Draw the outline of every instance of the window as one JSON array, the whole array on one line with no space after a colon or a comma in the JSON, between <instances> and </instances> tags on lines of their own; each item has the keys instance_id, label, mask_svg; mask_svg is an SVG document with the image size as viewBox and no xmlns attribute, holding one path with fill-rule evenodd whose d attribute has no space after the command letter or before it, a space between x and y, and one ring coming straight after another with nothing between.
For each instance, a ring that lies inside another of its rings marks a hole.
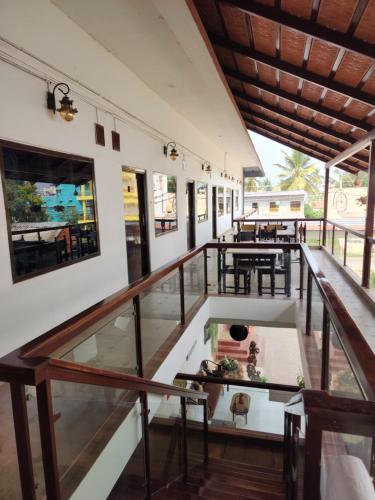
<instances>
[{"instance_id":1,"label":"window","mask_svg":"<svg viewBox=\"0 0 375 500\"><path fill-rule=\"evenodd\" d=\"M5 195L5 202L8 221L12 270L14 282L22 280L99 254L99 244L96 215L96 204L93 160L8 143L0 144L0 154L2 158L2 173Z\"/></svg>"},{"instance_id":2,"label":"window","mask_svg":"<svg viewBox=\"0 0 375 500\"><path fill-rule=\"evenodd\" d=\"M278 212L279 210L279 202L278 202L273 201L269 203L269 208L270 212Z\"/></svg>"},{"instance_id":3,"label":"window","mask_svg":"<svg viewBox=\"0 0 375 500\"><path fill-rule=\"evenodd\" d=\"M252 202L252 209L257 210L258 210L258 202Z\"/></svg>"},{"instance_id":4,"label":"window","mask_svg":"<svg viewBox=\"0 0 375 500\"><path fill-rule=\"evenodd\" d=\"M235 195L235 210L238 211L239 209L239 190L236 190Z\"/></svg>"},{"instance_id":5,"label":"window","mask_svg":"<svg viewBox=\"0 0 375 500\"><path fill-rule=\"evenodd\" d=\"M177 230L177 177L159 173L153 173L153 180L154 204L154 219L155 235L159 236L168 232Z\"/></svg>"},{"instance_id":6,"label":"window","mask_svg":"<svg viewBox=\"0 0 375 500\"><path fill-rule=\"evenodd\" d=\"M290 210L293 211L298 211L298 213L301 209L301 202L299 201L291 201L290 204Z\"/></svg>"},{"instance_id":7,"label":"window","mask_svg":"<svg viewBox=\"0 0 375 500\"><path fill-rule=\"evenodd\" d=\"M226 213L229 214L231 213L231 190L232 189L228 188L226 190Z\"/></svg>"},{"instance_id":8,"label":"window","mask_svg":"<svg viewBox=\"0 0 375 500\"><path fill-rule=\"evenodd\" d=\"M202 222L208 220L208 184L198 181L197 184L197 214L198 222Z\"/></svg>"},{"instance_id":9,"label":"window","mask_svg":"<svg viewBox=\"0 0 375 500\"><path fill-rule=\"evenodd\" d=\"M218 187L218 194L217 198L218 202L218 216L220 216L224 215L224 188L222 187Z\"/></svg>"}]
</instances>

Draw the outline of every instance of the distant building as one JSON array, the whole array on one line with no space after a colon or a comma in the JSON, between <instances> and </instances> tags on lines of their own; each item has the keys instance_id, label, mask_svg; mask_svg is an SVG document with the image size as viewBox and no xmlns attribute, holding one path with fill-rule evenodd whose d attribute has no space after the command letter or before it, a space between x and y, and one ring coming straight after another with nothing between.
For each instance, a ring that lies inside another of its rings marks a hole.
<instances>
[{"instance_id":1,"label":"distant building","mask_svg":"<svg viewBox=\"0 0 375 500\"><path fill-rule=\"evenodd\" d=\"M253 218L282 218L304 218L304 204L307 193L303 190L295 190L297 191L269 192L244 192L244 214L251 214Z\"/></svg>"}]
</instances>

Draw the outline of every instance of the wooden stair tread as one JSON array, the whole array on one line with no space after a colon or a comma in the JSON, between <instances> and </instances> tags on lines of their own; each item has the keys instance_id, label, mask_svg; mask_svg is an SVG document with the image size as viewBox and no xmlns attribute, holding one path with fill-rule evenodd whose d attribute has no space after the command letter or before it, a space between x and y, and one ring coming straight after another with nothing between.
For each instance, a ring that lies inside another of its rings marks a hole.
<instances>
[{"instance_id":1,"label":"wooden stair tread","mask_svg":"<svg viewBox=\"0 0 375 500\"><path fill-rule=\"evenodd\" d=\"M275 480L271 478L255 474L246 476L242 474L230 473L224 473L220 470L211 471L207 470L199 471L195 470L191 472L191 477L201 477L208 481L224 482L230 484L237 484L253 486L253 485L260 484L258 485L266 484L267 488L271 488L275 491L284 491L284 482L280 479Z\"/></svg>"},{"instance_id":2,"label":"wooden stair tread","mask_svg":"<svg viewBox=\"0 0 375 500\"><path fill-rule=\"evenodd\" d=\"M248 473L250 471L257 471L271 474L282 478L282 470L269 467L261 466L238 461L229 460L220 458L214 458L210 457L209 461L209 465L216 465L216 464L241 471Z\"/></svg>"},{"instance_id":3,"label":"wooden stair tread","mask_svg":"<svg viewBox=\"0 0 375 500\"><path fill-rule=\"evenodd\" d=\"M208 463L210 464L205 465L205 469L209 472L216 474L216 473L221 474L226 473L226 474L239 479L243 478L244 479L251 478L265 480L270 481L276 483L283 483L283 478L281 473L267 472L251 469L238 469L234 466L230 466L218 464L212 464Z\"/></svg>"},{"instance_id":4,"label":"wooden stair tread","mask_svg":"<svg viewBox=\"0 0 375 500\"><path fill-rule=\"evenodd\" d=\"M267 481L247 481L234 479L228 476L217 474L213 477L209 478L203 477L197 473L191 473L187 479L187 483L216 490L234 492L243 495L252 494L260 492L264 495L268 493L284 495L284 485L277 485L271 484Z\"/></svg>"}]
</instances>

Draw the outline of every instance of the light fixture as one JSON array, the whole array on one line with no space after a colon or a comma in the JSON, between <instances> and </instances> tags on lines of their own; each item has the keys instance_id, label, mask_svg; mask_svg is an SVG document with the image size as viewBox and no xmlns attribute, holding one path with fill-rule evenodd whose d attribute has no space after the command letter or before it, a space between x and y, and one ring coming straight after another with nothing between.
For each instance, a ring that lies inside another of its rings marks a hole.
<instances>
[{"instance_id":1,"label":"light fixture","mask_svg":"<svg viewBox=\"0 0 375 500\"><path fill-rule=\"evenodd\" d=\"M204 163L203 163L201 167L202 167L202 170L208 174L211 174L212 170L212 169L211 165L207 162L206 162Z\"/></svg>"},{"instance_id":2,"label":"light fixture","mask_svg":"<svg viewBox=\"0 0 375 500\"><path fill-rule=\"evenodd\" d=\"M244 325L232 325L229 332L232 339L239 342L244 340L247 338L248 334L248 328Z\"/></svg>"},{"instance_id":3,"label":"light fixture","mask_svg":"<svg viewBox=\"0 0 375 500\"><path fill-rule=\"evenodd\" d=\"M79 111L75 108L73 108L73 100L69 99L68 95L70 91L70 87L65 83L57 83L54 87L52 92L47 92L47 108L54 112L58 111L63 119L66 121L71 121L74 119L74 115ZM55 93L57 89L63 94L63 98L59 101L60 103L60 108L56 109L56 100Z\"/></svg>"},{"instance_id":4,"label":"light fixture","mask_svg":"<svg viewBox=\"0 0 375 500\"><path fill-rule=\"evenodd\" d=\"M163 149L165 157L166 156L168 156L168 150L169 146L171 147L169 155L170 159L174 161L179 157L179 154L176 148L176 143L174 142L169 142L166 146L165 144Z\"/></svg>"}]
</instances>

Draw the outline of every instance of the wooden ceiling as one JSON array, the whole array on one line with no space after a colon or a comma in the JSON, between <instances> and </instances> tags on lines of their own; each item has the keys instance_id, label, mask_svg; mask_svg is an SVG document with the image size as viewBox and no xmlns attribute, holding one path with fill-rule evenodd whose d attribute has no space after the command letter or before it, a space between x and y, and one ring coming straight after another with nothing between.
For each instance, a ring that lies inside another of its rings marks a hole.
<instances>
[{"instance_id":1,"label":"wooden ceiling","mask_svg":"<svg viewBox=\"0 0 375 500\"><path fill-rule=\"evenodd\" d=\"M248 129L325 162L333 158L375 127L375 0L194 0L195 6L212 45L239 110ZM367 169L369 155L368 150L364 150L337 166L353 173Z\"/></svg>"}]
</instances>

